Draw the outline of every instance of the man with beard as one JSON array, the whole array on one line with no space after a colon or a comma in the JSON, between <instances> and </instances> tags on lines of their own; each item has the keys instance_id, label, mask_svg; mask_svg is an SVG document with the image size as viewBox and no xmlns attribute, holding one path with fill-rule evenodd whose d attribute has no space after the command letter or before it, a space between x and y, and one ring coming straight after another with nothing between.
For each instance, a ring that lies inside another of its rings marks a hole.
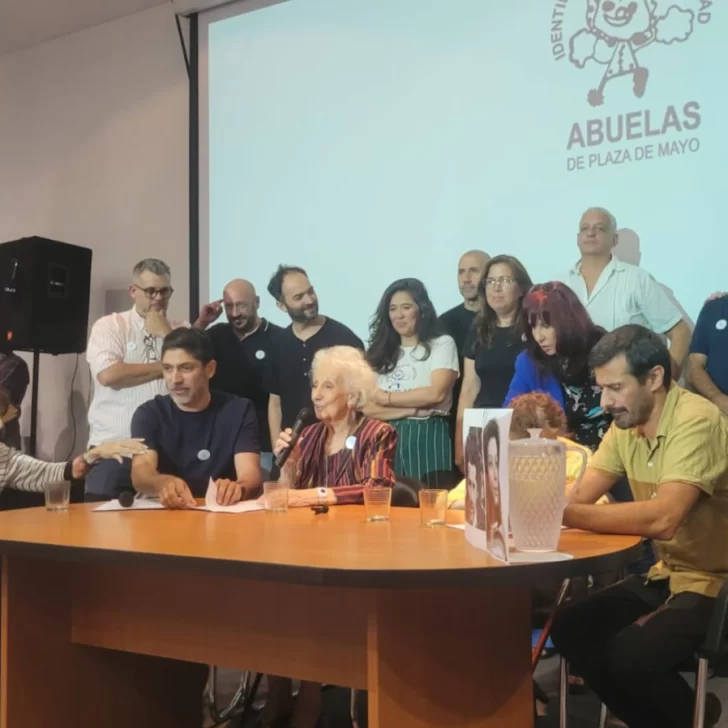
<instances>
[{"instance_id":1,"label":"man with beard","mask_svg":"<svg viewBox=\"0 0 728 728\"><path fill-rule=\"evenodd\" d=\"M559 610L551 635L558 650L617 717L633 728L681 728L692 724L693 692L678 671L705 639L715 600L728 574L728 423L714 404L670 382L671 356L658 334L638 325L625 325L604 336L589 356L598 385L602 388L601 404L613 416L613 423L564 513L565 526L605 533L630 534L652 539L659 559L645 576L633 576ZM592 505L623 476L627 477L636 501L603 506ZM722 712L717 696L707 695L705 726L714 726Z\"/></svg>"},{"instance_id":2,"label":"man with beard","mask_svg":"<svg viewBox=\"0 0 728 728\"><path fill-rule=\"evenodd\" d=\"M250 401L227 393L210 391L209 382L216 370L209 339L205 332L194 329L178 328L166 336L162 344L161 363L164 381L170 394L157 396L139 407L133 417L130 430L142 439L148 450L132 461L132 481L135 489L146 495L158 497L164 506L174 509L195 508L195 498L205 497L210 478L217 484L217 501L219 505L228 505L259 495L261 476L259 461L258 430L254 407Z\"/></svg>"},{"instance_id":3,"label":"man with beard","mask_svg":"<svg viewBox=\"0 0 728 728\"><path fill-rule=\"evenodd\" d=\"M292 322L275 340L271 365L267 370L266 387L270 395L268 417L271 441L275 444L282 429L292 427L301 408L311 406L311 389L309 374L314 355L318 350L339 345L364 349L362 341L347 327L331 318L319 314L318 299L305 270L298 267L281 265L268 283L268 291L275 300L279 309L288 314Z\"/></svg>"},{"instance_id":4,"label":"man with beard","mask_svg":"<svg viewBox=\"0 0 728 728\"><path fill-rule=\"evenodd\" d=\"M235 278L224 287L222 301L213 302L204 306L195 326L199 328L210 326L220 315L224 306L228 322L215 324L207 331L213 347L213 357L217 363L217 369L210 383L211 388L251 400L255 406L258 424L261 453L261 467L266 478L272 467L273 460L268 419L269 395L263 384L271 359L273 342L283 329L259 316L260 300L251 282Z\"/></svg>"},{"instance_id":5,"label":"man with beard","mask_svg":"<svg viewBox=\"0 0 728 728\"><path fill-rule=\"evenodd\" d=\"M462 255L458 264L458 286L463 302L442 314L440 319L447 332L455 341L462 370L462 363L465 341L479 308L478 288L486 265L490 258L489 254L479 250L471 250Z\"/></svg>"}]
</instances>

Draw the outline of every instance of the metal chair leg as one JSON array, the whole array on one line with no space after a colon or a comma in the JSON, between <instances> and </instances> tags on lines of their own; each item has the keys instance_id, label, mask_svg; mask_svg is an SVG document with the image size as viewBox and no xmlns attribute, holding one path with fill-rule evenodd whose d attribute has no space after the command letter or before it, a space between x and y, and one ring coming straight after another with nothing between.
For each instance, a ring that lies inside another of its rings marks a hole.
<instances>
[{"instance_id":1,"label":"metal chair leg","mask_svg":"<svg viewBox=\"0 0 728 728\"><path fill-rule=\"evenodd\" d=\"M242 673L239 687L227 707L220 709L217 704L217 680L218 672L217 667L210 665L206 697L207 708L214 725L219 725L227 721L240 711L244 713L249 710L255 698L262 676L261 674L252 673L247 671Z\"/></svg>"},{"instance_id":2,"label":"metal chair leg","mask_svg":"<svg viewBox=\"0 0 728 728\"><path fill-rule=\"evenodd\" d=\"M695 685L695 699L693 720L692 724L693 728L703 728L705 717L705 704L708 673L708 660L704 658L699 658L698 663Z\"/></svg>"},{"instance_id":3,"label":"metal chair leg","mask_svg":"<svg viewBox=\"0 0 728 728\"><path fill-rule=\"evenodd\" d=\"M567 728L568 678L568 666L566 660L562 657L560 657L560 684L559 707L559 728Z\"/></svg>"},{"instance_id":4,"label":"metal chair leg","mask_svg":"<svg viewBox=\"0 0 728 728\"><path fill-rule=\"evenodd\" d=\"M601 703L600 712L599 724L599 728L605 728L607 719L608 711L606 704Z\"/></svg>"},{"instance_id":5,"label":"metal chair leg","mask_svg":"<svg viewBox=\"0 0 728 728\"><path fill-rule=\"evenodd\" d=\"M352 728L359 728L358 718L357 713L357 707L356 703L358 695L358 691L355 689L351 689L350 694L350 716Z\"/></svg>"}]
</instances>

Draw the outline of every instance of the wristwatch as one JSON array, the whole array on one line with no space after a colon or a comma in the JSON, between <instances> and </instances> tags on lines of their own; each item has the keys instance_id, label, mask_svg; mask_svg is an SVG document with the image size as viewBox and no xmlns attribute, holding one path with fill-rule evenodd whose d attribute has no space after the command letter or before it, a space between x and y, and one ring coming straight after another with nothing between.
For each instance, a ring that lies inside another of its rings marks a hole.
<instances>
[{"instance_id":1,"label":"wristwatch","mask_svg":"<svg viewBox=\"0 0 728 728\"><path fill-rule=\"evenodd\" d=\"M318 500L319 505L326 505L328 500L328 489L324 487L319 487L316 489Z\"/></svg>"}]
</instances>

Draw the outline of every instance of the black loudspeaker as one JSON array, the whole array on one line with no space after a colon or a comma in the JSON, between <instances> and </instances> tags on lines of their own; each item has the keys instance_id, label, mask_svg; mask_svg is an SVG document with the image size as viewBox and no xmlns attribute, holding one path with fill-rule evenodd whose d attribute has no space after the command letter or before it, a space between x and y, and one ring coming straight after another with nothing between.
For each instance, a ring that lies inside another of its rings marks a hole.
<instances>
[{"instance_id":1,"label":"black loudspeaker","mask_svg":"<svg viewBox=\"0 0 728 728\"><path fill-rule=\"evenodd\" d=\"M92 250L82 247L35 236L0 244L0 341L10 349L18 351L36 351L52 354L80 353L85 351L87 338Z\"/></svg>"}]
</instances>

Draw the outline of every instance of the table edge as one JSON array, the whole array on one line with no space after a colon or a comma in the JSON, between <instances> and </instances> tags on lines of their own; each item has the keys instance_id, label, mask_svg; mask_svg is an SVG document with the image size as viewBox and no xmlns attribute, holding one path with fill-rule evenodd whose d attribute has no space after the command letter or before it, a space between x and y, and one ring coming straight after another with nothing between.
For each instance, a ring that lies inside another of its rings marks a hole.
<instances>
[{"instance_id":1,"label":"table edge","mask_svg":"<svg viewBox=\"0 0 728 728\"><path fill-rule=\"evenodd\" d=\"M222 559L199 556L189 556L59 545L0 539L0 556L21 557L55 561L186 570L196 570L259 581L281 582L298 585L343 588L414 589L458 589L518 586L533 586L600 572L618 570L640 557L642 550L641 541L608 553L571 560L546 563L431 570L420 569L412 570L346 569Z\"/></svg>"}]
</instances>

